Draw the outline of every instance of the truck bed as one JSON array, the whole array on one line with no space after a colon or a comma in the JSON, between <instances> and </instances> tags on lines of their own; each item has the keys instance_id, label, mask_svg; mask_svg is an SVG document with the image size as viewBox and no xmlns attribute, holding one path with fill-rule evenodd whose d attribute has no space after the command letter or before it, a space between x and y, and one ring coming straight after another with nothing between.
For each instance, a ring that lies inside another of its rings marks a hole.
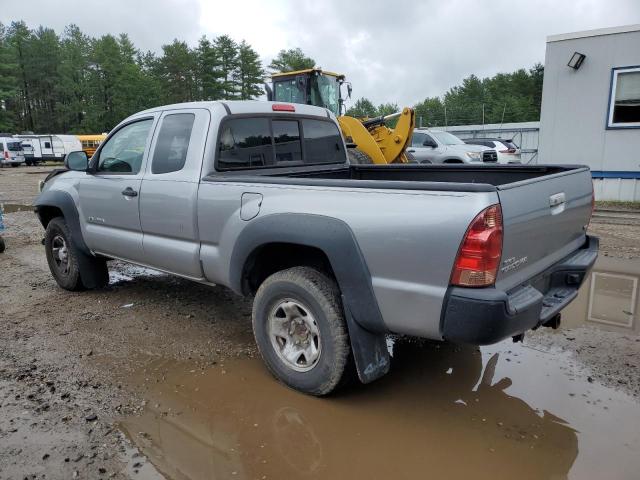
<instances>
[{"instance_id":1,"label":"truck bed","mask_svg":"<svg viewBox=\"0 0 640 480\"><path fill-rule=\"evenodd\" d=\"M587 170L587 167L576 165L543 165L539 166L503 165L421 165L406 164L402 165L358 165L331 167L321 166L317 167L303 166L284 169L280 168L257 169L219 173L204 178L205 181L228 181L233 180L294 185L371 188L386 189L469 191L494 191L544 177L565 175Z\"/></svg>"},{"instance_id":2,"label":"truck bed","mask_svg":"<svg viewBox=\"0 0 640 480\"><path fill-rule=\"evenodd\" d=\"M534 276L584 244L586 229L591 214L592 190L591 176L588 167L576 165L542 165L538 166L504 165L406 165L340 165L336 167L305 166L282 169L258 169L220 173L205 177L204 181L238 182L256 184L278 184L284 186L305 186L335 189L416 190L429 193L460 192L469 195L491 192L501 206L505 232L503 242L502 267L497 274L496 285L507 290ZM407 209L412 210L413 200L407 200ZM425 211L421 221L426 221Z\"/></svg>"}]
</instances>

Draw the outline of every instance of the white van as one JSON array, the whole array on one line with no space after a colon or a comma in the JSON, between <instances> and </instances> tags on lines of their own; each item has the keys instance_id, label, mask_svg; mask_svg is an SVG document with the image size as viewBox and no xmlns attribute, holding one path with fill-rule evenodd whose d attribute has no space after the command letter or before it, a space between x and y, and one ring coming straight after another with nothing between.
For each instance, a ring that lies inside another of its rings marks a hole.
<instances>
[{"instance_id":1,"label":"white van","mask_svg":"<svg viewBox=\"0 0 640 480\"><path fill-rule=\"evenodd\" d=\"M10 165L16 167L25 162L20 139L9 137L0 137L0 166Z\"/></svg>"}]
</instances>

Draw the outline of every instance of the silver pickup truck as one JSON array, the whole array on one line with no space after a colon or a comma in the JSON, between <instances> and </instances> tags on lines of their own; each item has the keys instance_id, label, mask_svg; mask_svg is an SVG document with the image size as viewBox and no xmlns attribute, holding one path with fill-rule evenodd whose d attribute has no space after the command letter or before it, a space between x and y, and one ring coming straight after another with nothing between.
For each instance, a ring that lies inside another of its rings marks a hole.
<instances>
[{"instance_id":1,"label":"silver pickup truck","mask_svg":"<svg viewBox=\"0 0 640 480\"><path fill-rule=\"evenodd\" d=\"M48 177L34 206L44 228L46 257L53 276L62 289L102 288L108 281L107 260L118 259L171 273L201 283L223 285L242 295L254 295L253 327L257 344L268 369L288 386L313 395L329 394L353 371L365 384L387 373L390 363L385 338L390 333L481 345L496 342L542 326L558 327L559 313L575 296L597 256L598 240L586 234L592 211L593 194L590 171L584 166L348 165L345 144L333 114L323 108L301 105L246 101L189 103L155 108L132 115L114 128L89 161L83 151L68 154L65 169Z\"/></svg>"}]
</instances>

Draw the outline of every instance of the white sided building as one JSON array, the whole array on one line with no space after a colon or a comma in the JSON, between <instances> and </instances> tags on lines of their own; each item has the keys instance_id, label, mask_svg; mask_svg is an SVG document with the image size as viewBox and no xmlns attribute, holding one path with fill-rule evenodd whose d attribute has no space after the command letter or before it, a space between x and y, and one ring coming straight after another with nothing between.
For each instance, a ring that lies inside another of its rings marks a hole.
<instances>
[{"instance_id":1,"label":"white sided building","mask_svg":"<svg viewBox=\"0 0 640 480\"><path fill-rule=\"evenodd\" d=\"M585 164L591 167L597 200L640 201L640 25L625 26L550 36L547 40L537 163Z\"/></svg>"}]
</instances>

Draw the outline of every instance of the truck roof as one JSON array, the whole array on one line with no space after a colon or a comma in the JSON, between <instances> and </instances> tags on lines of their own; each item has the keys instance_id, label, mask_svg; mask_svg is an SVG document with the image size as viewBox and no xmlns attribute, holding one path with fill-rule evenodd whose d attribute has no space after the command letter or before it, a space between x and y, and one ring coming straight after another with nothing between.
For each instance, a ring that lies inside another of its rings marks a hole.
<instances>
[{"instance_id":1,"label":"truck roof","mask_svg":"<svg viewBox=\"0 0 640 480\"><path fill-rule=\"evenodd\" d=\"M336 119L334 115L327 109L320 107L308 105L282 102L275 102L256 100L222 100L220 101L211 101L189 102L159 106L136 113L135 116L155 112L175 109L192 108L202 108L210 110L222 107L231 114L272 113L276 114L281 113L292 113ZM295 112L278 112L273 110L272 104L284 104L294 106Z\"/></svg>"}]
</instances>

